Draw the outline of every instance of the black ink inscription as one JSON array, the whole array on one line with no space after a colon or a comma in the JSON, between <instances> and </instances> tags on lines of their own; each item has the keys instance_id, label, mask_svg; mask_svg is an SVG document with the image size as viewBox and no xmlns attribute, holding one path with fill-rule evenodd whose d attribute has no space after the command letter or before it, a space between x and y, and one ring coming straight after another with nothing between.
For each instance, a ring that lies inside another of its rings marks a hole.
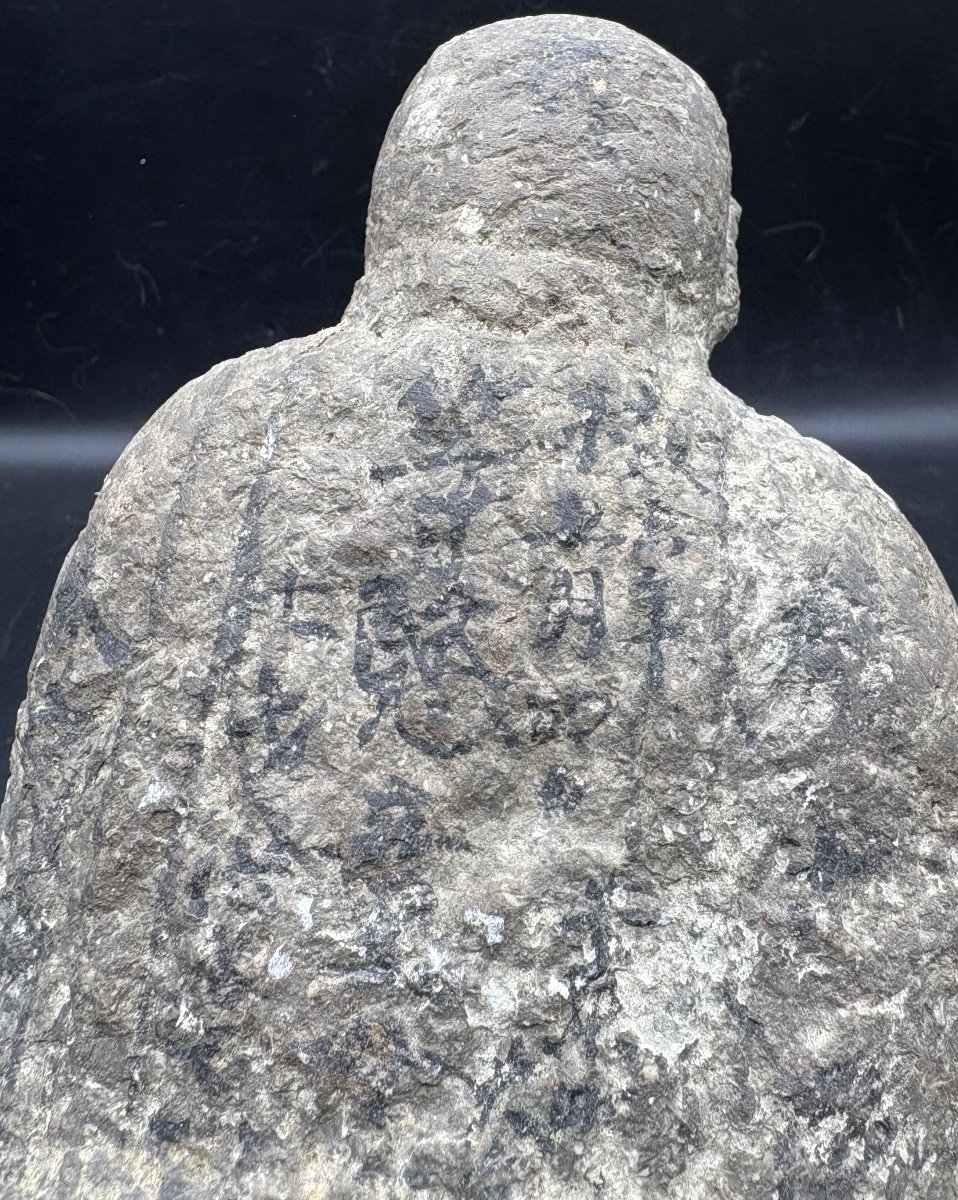
<instances>
[{"instance_id":1,"label":"black ink inscription","mask_svg":"<svg viewBox=\"0 0 958 1200\"><path fill-rule=\"evenodd\" d=\"M574 428L581 439L581 445L577 463L577 470L581 473L590 473L598 460L598 435L600 427L608 415L606 399L599 387L593 386L574 393L570 398L572 404L586 414L582 422L577 427L567 427L570 431Z\"/></svg>"},{"instance_id":2,"label":"black ink inscription","mask_svg":"<svg viewBox=\"0 0 958 1200\"><path fill-rule=\"evenodd\" d=\"M586 502L578 492L570 490L560 494L552 505L558 519L557 526L553 535L558 544L566 549L571 549L587 542L591 533L599 524L603 516L603 510L593 501Z\"/></svg>"},{"instance_id":3,"label":"black ink inscription","mask_svg":"<svg viewBox=\"0 0 958 1200\"><path fill-rule=\"evenodd\" d=\"M301 596L309 597L327 595L331 590L329 585L317 582L299 582L299 573L293 568L288 568L284 574L283 609L288 621L288 626L293 633L306 637L316 637L324 640L338 638L338 633L329 623L318 619L313 615L305 616L300 613L297 598Z\"/></svg>"},{"instance_id":4,"label":"black ink inscription","mask_svg":"<svg viewBox=\"0 0 958 1200\"><path fill-rule=\"evenodd\" d=\"M447 758L468 752L474 745L470 736L455 736L451 741L439 731L453 726L449 695L442 685L451 679L471 678L486 682L492 674L468 634L468 622L490 604L474 598L456 582L416 613L409 604L407 581L398 576L380 576L361 584L354 655L354 675L360 687L377 700L377 712L359 730L359 745L366 745L376 734L385 715L392 714L397 732L409 744L432 757ZM410 728L406 703L414 689L436 736L426 736Z\"/></svg>"},{"instance_id":5,"label":"black ink inscription","mask_svg":"<svg viewBox=\"0 0 958 1200\"><path fill-rule=\"evenodd\" d=\"M399 400L397 407L411 418L410 436L425 452L408 461L382 464L370 468L370 479L382 485L415 471L431 471L439 468L461 465L474 474L483 468L519 458L525 449L520 446L504 449L483 441L481 427L498 421L504 400L533 385L523 379L491 379L480 364L470 369L451 401L442 399L438 382L431 370L410 385Z\"/></svg>"},{"instance_id":6,"label":"black ink inscription","mask_svg":"<svg viewBox=\"0 0 958 1200\"><path fill-rule=\"evenodd\" d=\"M595 567L573 573L563 568L554 571L545 616L539 625L536 636L536 645L543 649L555 649L572 628L577 628L583 632L577 652L579 659L590 662L599 656L601 644L607 633L604 603L604 587L602 572Z\"/></svg>"},{"instance_id":7,"label":"black ink inscription","mask_svg":"<svg viewBox=\"0 0 958 1200\"><path fill-rule=\"evenodd\" d=\"M809 874L809 881L813 890L828 893L846 882L878 873L884 864L895 852L894 843L885 835L876 830L863 830L858 833L860 848L843 842L832 828L820 827L817 832L815 854Z\"/></svg>"},{"instance_id":8,"label":"black ink inscription","mask_svg":"<svg viewBox=\"0 0 958 1200\"><path fill-rule=\"evenodd\" d=\"M561 1082L553 1091L549 1111L549 1127L554 1132L569 1129L584 1133L592 1129L598 1121L601 1105L601 1094L597 1086L591 1085L572 1086Z\"/></svg>"},{"instance_id":9,"label":"black ink inscription","mask_svg":"<svg viewBox=\"0 0 958 1200\"><path fill-rule=\"evenodd\" d=\"M605 383L594 381L572 393L569 398L570 404L584 414L581 420L562 427L558 447L566 450L578 444L576 467L580 474L590 474L598 461L600 435L614 446L623 446L627 440L627 434L621 423L623 415L630 412L645 426L660 407L661 400L647 383L641 384L638 397L626 397L624 409L610 402L609 386Z\"/></svg>"},{"instance_id":10,"label":"black ink inscription","mask_svg":"<svg viewBox=\"0 0 958 1200\"><path fill-rule=\"evenodd\" d=\"M488 488L468 473L452 492L444 496L421 496L414 502L419 519L414 532L417 544L421 549L446 543L452 559L451 565L456 572L461 562L467 533L472 519L490 503L492 496Z\"/></svg>"},{"instance_id":11,"label":"black ink inscription","mask_svg":"<svg viewBox=\"0 0 958 1200\"><path fill-rule=\"evenodd\" d=\"M527 380L490 380L481 365L476 365L472 369L458 392L457 400L459 408L477 422L496 421L499 417L503 401L532 385Z\"/></svg>"},{"instance_id":12,"label":"black ink inscription","mask_svg":"<svg viewBox=\"0 0 958 1200\"><path fill-rule=\"evenodd\" d=\"M667 620L668 590L666 584L654 567L648 566L642 568L633 589L638 606L646 611L648 618L648 629L632 638L633 643L649 643L649 653L647 675L649 686L657 691L663 687L665 669L664 644L666 640L680 635L683 628L681 623L671 623Z\"/></svg>"},{"instance_id":13,"label":"black ink inscription","mask_svg":"<svg viewBox=\"0 0 958 1200\"><path fill-rule=\"evenodd\" d=\"M552 542L567 550L586 544L591 540L591 535L602 520L603 511L593 499L586 501L577 490L564 490L550 502L548 520L540 531L524 535L524 541L534 546Z\"/></svg>"},{"instance_id":14,"label":"black ink inscription","mask_svg":"<svg viewBox=\"0 0 958 1200\"><path fill-rule=\"evenodd\" d=\"M278 768L291 769L299 765L304 759L308 737L321 718L318 714L306 717L298 716L304 700L303 694L284 691L273 668L266 663L260 667L257 685L258 691L264 699L256 715L234 720L228 729L229 736L239 748L250 751L255 745L262 759L262 770L267 771Z\"/></svg>"},{"instance_id":15,"label":"black ink inscription","mask_svg":"<svg viewBox=\"0 0 958 1200\"><path fill-rule=\"evenodd\" d=\"M383 484L404 476L409 473L409 468L407 464L398 463L371 467L370 476L373 481L378 483Z\"/></svg>"},{"instance_id":16,"label":"black ink inscription","mask_svg":"<svg viewBox=\"0 0 958 1200\"><path fill-rule=\"evenodd\" d=\"M553 765L549 770L540 790L539 802L546 811L560 811L566 814L573 812L582 802L585 796L584 789L573 777L565 765Z\"/></svg>"},{"instance_id":17,"label":"black ink inscription","mask_svg":"<svg viewBox=\"0 0 958 1200\"><path fill-rule=\"evenodd\" d=\"M149 1120L149 1132L157 1141L175 1144L181 1143L189 1137L191 1120L187 1119L178 1121L164 1118L155 1113Z\"/></svg>"},{"instance_id":18,"label":"black ink inscription","mask_svg":"<svg viewBox=\"0 0 958 1200\"><path fill-rule=\"evenodd\" d=\"M132 654L132 648L108 628L102 618L97 605L88 598L86 615L89 629L93 636L96 649L103 661L110 667L116 667L124 663Z\"/></svg>"},{"instance_id":19,"label":"black ink inscription","mask_svg":"<svg viewBox=\"0 0 958 1200\"><path fill-rule=\"evenodd\" d=\"M787 669L789 673L814 682L829 682L837 699L847 701L848 667L844 648L854 636L847 614L839 606L815 594L806 596L800 604L791 605L782 611L780 618L789 646Z\"/></svg>"},{"instance_id":20,"label":"black ink inscription","mask_svg":"<svg viewBox=\"0 0 958 1200\"><path fill-rule=\"evenodd\" d=\"M640 906L634 906L619 910L617 915L622 922L631 927L651 927L657 923L657 916L649 910Z\"/></svg>"},{"instance_id":21,"label":"black ink inscription","mask_svg":"<svg viewBox=\"0 0 958 1200\"><path fill-rule=\"evenodd\" d=\"M689 454L689 445L687 439L682 437L677 431L671 431L666 440L666 455L670 463L676 467L682 467L686 465Z\"/></svg>"},{"instance_id":22,"label":"black ink inscription","mask_svg":"<svg viewBox=\"0 0 958 1200\"><path fill-rule=\"evenodd\" d=\"M118 667L128 660L133 652L129 644L112 632L106 624L98 606L91 595L89 577L96 554L96 539L94 534L88 532L77 544L77 548L67 561L62 579L55 595L51 628L57 628L71 644L75 645L82 629L88 633L101 660L110 668ZM48 634L44 633L40 644Z\"/></svg>"},{"instance_id":23,"label":"black ink inscription","mask_svg":"<svg viewBox=\"0 0 958 1200\"><path fill-rule=\"evenodd\" d=\"M517 748L528 745L541 745L556 740L566 738L579 745L596 731L613 710L612 699L598 692L583 690L555 696L546 696L536 693L527 693L507 708L494 697L490 700L490 709L498 735L508 748Z\"/></svg>"},{"instance_id":24,"label":"black ink inscription","mask_svg":"<svg viewBox=\"0 0 958 1200\"><path fill-rule=\"evenodd\" d=\"M639 386L639 395L628 398L628 405L635 413L641 423L648 424L661 406L661 398L648 383L643 381Z\"/></svg>"},{"instance_id":25,"label":"black ink inscription","mask_svg":"<svg viewBox=\"0 0 958 1200\"><path fill-rule=\"evenodd\" d=\"M369 808L365 829L353 838L348 851L348 861L352 867L398 865L423 856L431 849L465 849L464 845L449 837L430 832L427 826L427 812L434 802L432 796L398 777L392 777L384 791L369 794L365 797Z\"/></svg>"},{"instance_id":26,"label":"black ink inscription","mask_svg":"<svg viewBox=\"0 0 958 1200\"><path fill-rule=\"evenodd\" d=\"M410 666L408 627L409 621L406 581L397 576L379 576L362 584L359 593L362 606L357 613L357 626L354 653L354 675L360 687L378 700L377 714L362 726L359 735L360 745L366 744L374 735L384 714L398 705Z\"/></svg>"},{"instance_id":27,"label":"black ink inscription","mask_svg":"<svg viewBox=\"0 0 958 1200\"><path fill-rule=\"evenodd\" d=\"M811 1129L819 1129L825 1147L832 1183L828 1188L828 1194L851 1196L861 1194L861 1163L885 1159L896 1128L888 1116L882 1114L885 1086L874 1065L856 1058L848 1058L815 1070L806 1086L801 1089L790 1088L790 1098L797 1117ZM804 1164L790 1163L789 1195L796 1198L810 1191ZM905 1191L896 1189L886 1195L906 1195Z\"/></svg>"},{"instance_id":28,"label":"black ink inscription","mask_svg":"<svg viewBox=\"0 0 958 1200\"><path fill-rule=\"evenodd\" d=\"M657 553L662 541L662 536L665 531L666 522L660 502L651 498L648 502L643 535L634 541L631 552L634 558L646 565Z\"/></svg>"},{"instance_id":29,"label":"black ink inscription","mask_svg":"<svg viewBox=\"0 0 958 1200\"><path fill-rule=\"evenodd\" d=\"M535 1062L528 1052L523 1038L520 1034L512 1039L504 1059L496 1058L492 1078L475 1085L476 1097L479 1108L479 1124L485 1126L494 1107L503 1095L507 1095L517 1087L527 1084L535 1073Z\"/></svg>"},{"instance_id":30,"label":"black ink inscription","mask_svg":"<svg viewBox=\"0 0 958 1200\"><path fill-rule=\"evenodd\" d=\"M237 836L232 839L232 858L223 869L223 876L228 879L235 879L239 877L260 877L266 875L290 875L292 870L290 859L283 845L278 839L274 838L260 851L254 854L252 843L248 837ZM205 891L205 883L202 886Z\"/></svg>"},{"instance_id":31,"label":"black ink inscription","mask_svg":"<svg viewBox=\"0 0 958 1200\"><path fill-rule=\"evenodd\" d=\"M441 413L441 409L436 392L436 380L431 374L413 383L406 391L399 401L399 408L408 408L419 422L432 422L438 419Z\"/></svg>"},{"instance_id":32,"label":"black ink inscription","mask_svg":"<svg viewBox=\"0 0 958 1200\"><path fill-rule=\"evenodd\" d=\"M451 400L442 400L434 373L429 372L411 385L399 400L399 408L411 417L410 436L427 452L409 464L417 470L430 470L459 463L477 470L514 456L517 451L505 451L483 443L476 427L496 422L505 399L532 385L524 380L497 380L488 378L484 369L478 365L471 369ZM407 472L408 465L375 468L372 476L382 482Z\"/></svg>"}]
</instances>

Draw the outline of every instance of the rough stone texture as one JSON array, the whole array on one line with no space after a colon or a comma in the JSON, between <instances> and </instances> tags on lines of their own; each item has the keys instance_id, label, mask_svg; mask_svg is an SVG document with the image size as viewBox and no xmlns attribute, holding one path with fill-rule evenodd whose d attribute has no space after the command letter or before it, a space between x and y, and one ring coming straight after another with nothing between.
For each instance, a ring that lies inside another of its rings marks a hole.
<instances>
[{"instance_id":1,"label":"rough stone texture","mask_svg":"<svg viewBox=\"0 0 958 1200\"><path fill-rule=\"evenodd\" d=\"M126 1198L331 1197L859 1199L957 1195L956 762L958 627L954 605L924 546L886 496L832 451L752 412L708 376L707 352L735 320L734 206L723 120L701 79L646 39L605 21L545 16L486 27L443 46L416 80L393 121L375 176L366 274L338 328L227 362L177 393L134 441L108 480L58 583L29 681L3 814L3 1196Z\"/></svg>"}]
</instances>

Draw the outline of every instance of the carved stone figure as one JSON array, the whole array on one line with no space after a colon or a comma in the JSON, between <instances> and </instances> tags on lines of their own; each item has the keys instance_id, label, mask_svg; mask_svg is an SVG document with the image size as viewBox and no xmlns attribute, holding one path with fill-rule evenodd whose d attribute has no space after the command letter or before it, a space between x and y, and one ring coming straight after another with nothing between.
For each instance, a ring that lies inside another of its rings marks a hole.
<instances>
[{"instance_id":1,"label":"carved stone figure","mask_svg":"<svg viewBox=\"0 0 958 1200\"><path fill-rule=\"evenodd\" d=\"M160 1200L287 1197L788 1200L954 1196L958 1151L956 766L958 633L955 605L926 549L889 499L836 453L749 409L709 377L708 353L735 321L735 219L725 127L712 94L692 71L643 37L606 21L550 15L489 25L441 46L412 85L385 138L369 210L366 272L339 327L225 362L174 396L138 435L111 474L60 577L34 661L2 817L2 1195Z\"/></svg>"}]
</instances>

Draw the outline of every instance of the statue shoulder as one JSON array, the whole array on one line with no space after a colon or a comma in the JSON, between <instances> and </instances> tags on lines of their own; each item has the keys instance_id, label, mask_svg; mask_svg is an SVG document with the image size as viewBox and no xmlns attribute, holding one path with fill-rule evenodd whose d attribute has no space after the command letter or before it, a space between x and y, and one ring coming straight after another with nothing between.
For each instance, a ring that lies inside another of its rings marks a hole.
<instances>
[{"instance_id":1,"label":"statue shoulder","mask_svg":"<svg viewBox=\"0 0 958 1200\"><path fill-rule=\"evenodd\" d=\"M195 553L204 559L210 547L199 544L196 531L209 528L217 504L228 508L231 496L261 463L260 456L269 439L269 415L299 359L319 349L331 330L257 350L219 364L179 389L136 434L104 481L85 526L66 558L53 591L30 672L27 708L36 708L37 699L53 687L60 700L89 710L115 691L136 661L138 650L161 618L172 620L176 608L165 590L178 564ZM182 610L188 597L186 583L179 589ZM203 578L201 562L192 576Z\"/></svg>"}]
</instances>

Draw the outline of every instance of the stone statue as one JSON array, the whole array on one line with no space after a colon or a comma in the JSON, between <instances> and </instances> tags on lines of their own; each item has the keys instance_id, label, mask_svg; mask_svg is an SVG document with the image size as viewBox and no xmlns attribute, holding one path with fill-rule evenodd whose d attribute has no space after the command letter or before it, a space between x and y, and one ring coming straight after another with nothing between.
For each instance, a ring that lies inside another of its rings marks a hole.
<instances>
[{"instance_id":1,"label":"stone statue","mask_svg":"<svg viewBox=\"0 0 958 1200\"><path fill-rule=\"evenodd\" d=\"M954 1196L958 1151L956 764L958 633L955 605L926 549L887 496L834 452L749 409L709 377L708 354L736 319L735 220L725 128L714 98L693 71L641 36L603 20L550 15L492 24L442 45L411 86L391 125L373 180L365 274L337 328L225 362L175 395L134 440L108 479L58 582L34 662L2 815L2 1196L137 1200L363 1198L781 1200Z\"/></svg>"}]
</instances>

